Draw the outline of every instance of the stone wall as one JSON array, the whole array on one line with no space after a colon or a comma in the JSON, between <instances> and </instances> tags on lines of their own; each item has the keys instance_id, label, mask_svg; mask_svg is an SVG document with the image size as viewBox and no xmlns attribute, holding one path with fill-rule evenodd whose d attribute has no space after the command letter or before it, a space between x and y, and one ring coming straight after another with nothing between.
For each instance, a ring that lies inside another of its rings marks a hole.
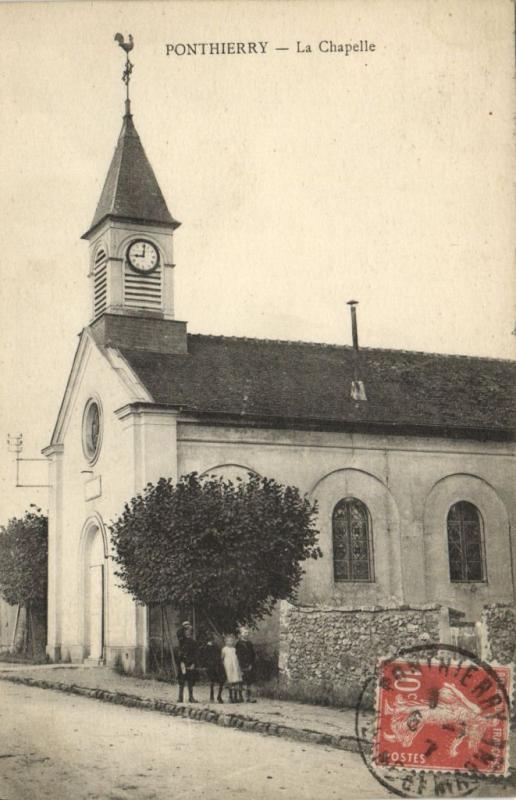
<instances>
[{"instance_id":1,"label":"stone wall","mask_svg":"<svg viewBox=\"0 0 516 800\"><path fill-rule=\"evenodd\" d=\"M516 659L516 609L515 605L499 604L491 604L484 607L481 620L482 636L482 655L486 660L502 664L512 664Z\"/></svg>"},{"instance_id":2,"label":"stone wall","mask_svg":"<svg viewBox=\"0 0 516 800\"><path fill-rule=\"evenodd\" d=\"M283 603L280 614L280 654L279 665L281 678L289 685L303 684L309 690L311 685L318 694L323 687L330 687L334 697L341 697L344 703L352 704L359 696L365 681L372 673L379 658L392 655L400 648L428 642L435 643L441 641L443 613L439 605L430 605L415 607L402 606L378 608L345 608L294 606Z\"/></svg>"}]
</instances>

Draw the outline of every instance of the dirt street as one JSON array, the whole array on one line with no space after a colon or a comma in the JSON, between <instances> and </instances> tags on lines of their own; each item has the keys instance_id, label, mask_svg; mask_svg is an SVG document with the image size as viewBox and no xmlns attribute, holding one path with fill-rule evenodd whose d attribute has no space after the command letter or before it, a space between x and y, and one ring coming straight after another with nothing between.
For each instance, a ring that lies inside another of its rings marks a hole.
<instances>
[{"instance_id":1,"label":"dirt street","mask_svg":"<svg viewBox=\"0 0 516 800\"><path fill-rule=\"evenodd\" d=\"M35 688L2 683L0 689L0 800L27 800L31 798L55 800L166 800L232 798L302 800L386 797L387 793L369 774L358 755L211 725L103 703Z\"/></svg>"}]
</instances>

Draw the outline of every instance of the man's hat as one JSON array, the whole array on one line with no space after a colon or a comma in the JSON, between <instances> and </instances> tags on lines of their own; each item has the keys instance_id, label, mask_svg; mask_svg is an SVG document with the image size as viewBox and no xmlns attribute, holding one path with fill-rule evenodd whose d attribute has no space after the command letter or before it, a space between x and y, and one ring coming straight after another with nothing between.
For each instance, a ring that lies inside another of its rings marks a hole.
<instances>
[{"instance_id":1,"label":"man's hat","mask_svg":"<svg viewBox=\"0 0 516 800\"><path fill-rule=\"evenodd\" d=\"M191 623L189 621L185 621L182 623L182 627L192 627Z\"/></svg>"}]
</instances>

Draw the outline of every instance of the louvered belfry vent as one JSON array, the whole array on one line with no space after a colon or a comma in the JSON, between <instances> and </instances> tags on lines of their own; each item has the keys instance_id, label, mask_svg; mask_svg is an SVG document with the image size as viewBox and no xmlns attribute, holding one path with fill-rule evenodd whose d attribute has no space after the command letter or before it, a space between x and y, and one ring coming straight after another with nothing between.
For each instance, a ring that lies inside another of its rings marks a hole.
<instances>
[{"instance_id":1,"label":"louvered belfry vent","mask_svg":"<svg viewBox=\"0 0 516 800\"><path fill-rule=\"evenodd\" d=\"M130 266L126 262L124 270L124 304L129 307L133 307L153 309L160 309L162 301L162 269L160 264L151 274L140 274L132 270Z\"/></svg>"},{"instance_id":2,"label":"louvered belfry vent","mask_svg":"<svg viewBox=\"0 0 516 800\"><path fill-rule=\"evenodd\" d=\"M96 255L94 265L94 317L97 318L106 310L107 302L107 258L105 250L101 248Z\"/></svg>"}]
</instances>

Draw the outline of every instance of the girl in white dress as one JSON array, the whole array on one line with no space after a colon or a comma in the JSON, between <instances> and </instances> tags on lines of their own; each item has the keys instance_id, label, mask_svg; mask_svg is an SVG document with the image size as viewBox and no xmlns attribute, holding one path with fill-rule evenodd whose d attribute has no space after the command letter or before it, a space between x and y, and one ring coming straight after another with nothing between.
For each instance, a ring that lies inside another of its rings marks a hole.
<instances>
[{"instance_id":1,"label":"girl in white dress","mask_svg":"<svg viewBox=\"0 0 516 800\"><path fill-rule=\"evenodd\" d=\"M230 698L230 702L234 703L242 699L242 674L235 648L236 640L234 635L229 634L225 636L225 644L221 652L222 662L224 667Z\"/></svg>"}]
</instances>

